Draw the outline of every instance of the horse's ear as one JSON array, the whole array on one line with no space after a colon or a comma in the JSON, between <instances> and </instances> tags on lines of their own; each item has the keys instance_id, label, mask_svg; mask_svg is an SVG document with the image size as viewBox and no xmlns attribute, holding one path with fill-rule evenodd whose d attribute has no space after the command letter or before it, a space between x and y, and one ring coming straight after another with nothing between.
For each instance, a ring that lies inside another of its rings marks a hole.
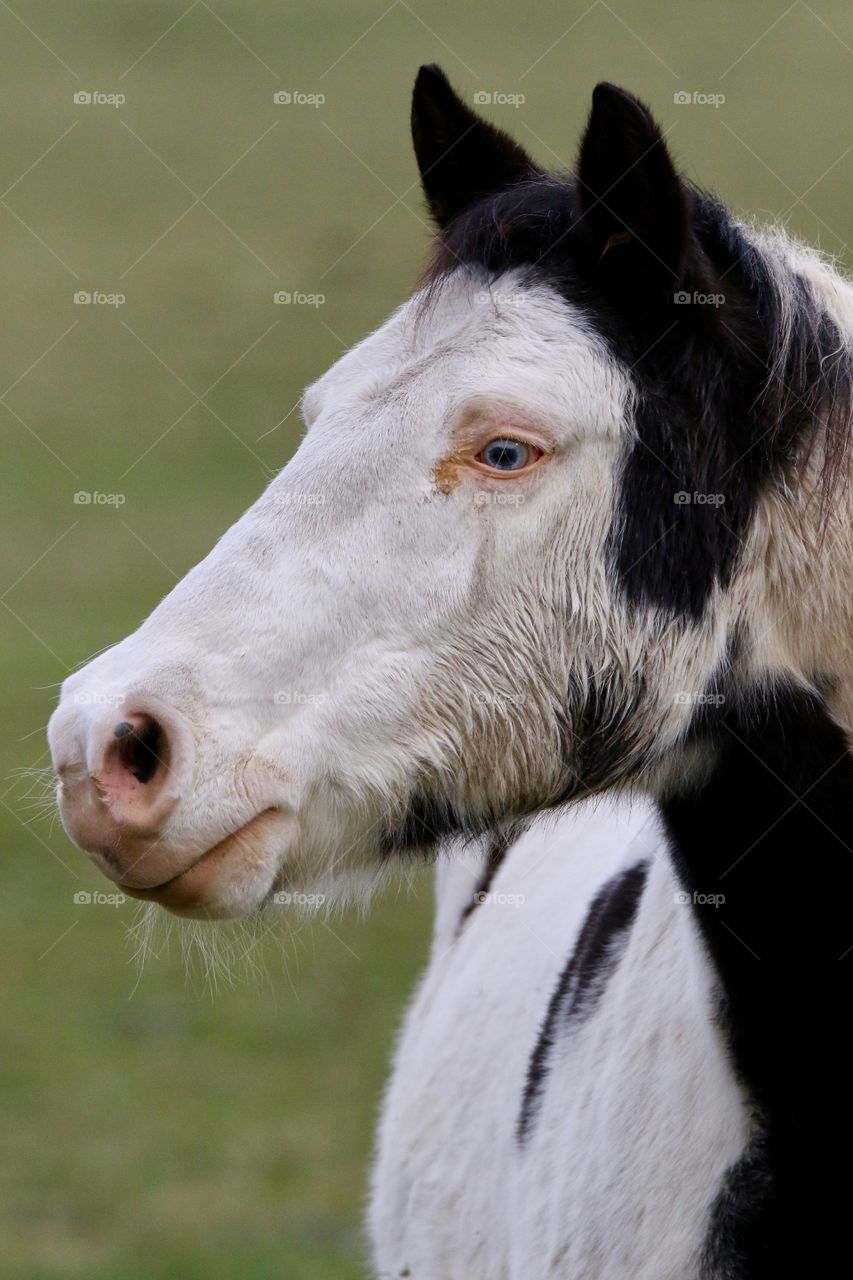
<instances>
[{"instance_id":1,"label":"horse's ear","mask_svg":"<svg viewBox=\"0 0 853 1280\"><path fill-rule=\"evenodd\" d=\"M581 145L577 176L581 216L580 229L588 243L589 251L604 274L630 288L638 281L675 291L682 276L690 242L688 202L684 187L675 169L660 130L647 108L631 95L611 84L601 82L594 90L590 117Z\"/></svg>"},{"instance_id":2,"label":"horse's ear","mask_svg":"<svg viewBox=\"0 0 853 1280\"><path fill-rule=\"evenodd\" d=\"M477 199L538 171L526 152L506 134L479 117L457 96L439 66L421 66L414 87L411 115L412 136L424 192L436 223L442 228L459 212Z\"/></svg>"}]
</instances>

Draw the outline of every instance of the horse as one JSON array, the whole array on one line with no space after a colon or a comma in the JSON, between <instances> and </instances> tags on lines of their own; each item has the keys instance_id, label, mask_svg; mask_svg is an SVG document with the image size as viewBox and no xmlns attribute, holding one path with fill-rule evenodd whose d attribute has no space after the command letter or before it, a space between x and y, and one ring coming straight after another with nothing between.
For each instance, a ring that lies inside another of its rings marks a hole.
<instances>
[{"instance_id":1,"label":"horse","mask_svg":"<svg viewBox=\"0 0 853 1280\"><path fill-rule=\"evenodd\" d=\"M753 1280L830 1272L848 1252L853 1048L845 1023L853 980L853 715L850 436L853 377L853 288L826 259L777 228L756 229L680 174L651 112L631 94L605 82L596 87L574 174L552 174L462 101L438 67L420 69L411 103L413 144L436 237L416 293L304 393L305 439L269 488L134 633L67 678L48 730L65 830L125 892L184 916L219 919L256 913L278 894L314 890L328 899L368 893L395 866L438 854L436 928L429 966L407 1017L381 1119L369 1217L377 1275L425 1280Z\"/></svg>"}]
</instances>

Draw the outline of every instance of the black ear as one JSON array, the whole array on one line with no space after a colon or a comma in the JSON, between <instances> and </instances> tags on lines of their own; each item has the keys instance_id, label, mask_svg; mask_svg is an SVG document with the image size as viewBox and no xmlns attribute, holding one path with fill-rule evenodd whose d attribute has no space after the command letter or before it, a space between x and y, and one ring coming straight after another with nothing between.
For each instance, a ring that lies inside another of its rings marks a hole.
<instances>
[{"instance_id":1,"label":"black ear","mask_svg":"<svg viewBox=\"0 0 853 1280\"><path fill-rule=\"evenodd\" d=\"M436 223L442 228L459 212L480 197L496 191L522 178L531 176L538 171L526 152L506 134L480 118L457 96L439 66L421 66L414 87L411 115L412 136L424 191Z\"/></svg>"},{"instance_id":2,"label":"black ear","mask_svg":"<svg viewBox=\"0 0 853 1280\"><path fill-rule=\"evenodd\" d=\"M631 95L611 84L601 83L594 89L591 114L581 146L578 170L578 190L582 217L580 229L589 242L589 250L607 273L618 272L655 281L667 289L675 289L683 274L690 241L688 201L685 189L673 165L659 128L647 108Z\"/></svg>"}]
</instances>

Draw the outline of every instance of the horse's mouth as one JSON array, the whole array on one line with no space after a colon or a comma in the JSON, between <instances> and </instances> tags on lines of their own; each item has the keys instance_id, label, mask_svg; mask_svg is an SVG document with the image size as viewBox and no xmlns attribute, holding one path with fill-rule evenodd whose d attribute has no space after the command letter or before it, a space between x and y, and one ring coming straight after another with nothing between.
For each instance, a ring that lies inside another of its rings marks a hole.
<instances>
[{"instance_id":1,"label":"horse's mouth","mask_svg":"<svg viewBox=\"0 0 853 1280\"><path fill-rule=\"evenodd\" d=\"M215 917L223 913L217 902L217 890L225 879L231 881L257 867L261 859L266 837L281 812L275 808L267 808L259 813L242 827L227 836L198 857L190 866L174 877L156 886L142 888L122 883L118 885L122 892L137 899L153 902L175 913Z\"/></svg>"}]
</instances>

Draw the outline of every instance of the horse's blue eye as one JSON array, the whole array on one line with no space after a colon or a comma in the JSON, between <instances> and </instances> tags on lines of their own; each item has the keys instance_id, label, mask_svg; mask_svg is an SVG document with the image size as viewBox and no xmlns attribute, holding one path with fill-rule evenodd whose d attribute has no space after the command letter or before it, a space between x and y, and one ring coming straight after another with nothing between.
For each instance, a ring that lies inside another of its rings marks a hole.
<instances>
[{"instance_id":1,"label":"horse's blue eye","mask_svg":"<svg viewBox=\"0 0 853 1280\"><path fill-rule=\"evenodd\" d=\"M516 471L524 468L531 460L533 452L531 446L522 442L505 438L497 438L489 443L482 452L479 460L493 469L503 471Z\"/></svg>"}]
</instances>

